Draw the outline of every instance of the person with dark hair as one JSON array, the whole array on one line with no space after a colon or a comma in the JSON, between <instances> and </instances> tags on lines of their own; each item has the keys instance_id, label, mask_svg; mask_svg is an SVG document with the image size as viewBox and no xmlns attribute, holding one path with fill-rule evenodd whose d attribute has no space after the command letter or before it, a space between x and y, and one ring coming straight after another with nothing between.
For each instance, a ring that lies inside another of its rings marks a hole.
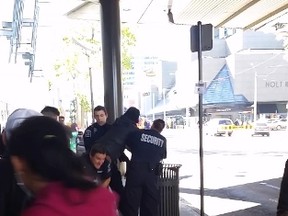
<instances>
[{"instance_id":1,"label":"person with dark hair","mask_svg":"<svg viewBox=\"0 0 288 216\"><path fill-rule=\"evenodd\" d=\"M41 111L41 113L45 116L51 117L52 118L58 121L58 117L60 116L60 111L55 107L49 106L45 106Z\"/></svg>"},{"instance_id":2,"label":"person with dark hair","mask_svg":"<svg viewBox=\"0 0 288 216\"><path fill-rule=\"evenodd\" d=\"M110 128L111 125L106 122L108 117L108 115L107 111L105 107L99 105L94 108L94 117L96 121L96 122L91 125L84 131L84 135L83 136L85 149L87 153L89 153L94 142L104 135Z\"/></svg>"},{"instance_id":3,"label":"person with dark hair","mask_svg":"<svg viewBox=\"0 0 288 216\"><path fill-rule=\"evenodd\" d=\"M18 186L14 175L14 171L11 163L10 158L8 151L8 146L12 131L17 127L27 118L34 116L41 116L42 114L33 110L20 108L12 112L9 116L7 120L5 128L2 132L2 140L5 150L0 161L0 216L19 216L21 211L28 202L30 197Z\"/></svg>"},{"instance_id":4,"label":"person with dark hair","mask_svg":"<svg viewBox=\"0 0 288 216\"><path fill-rule=\"evenodd\" d=\"M125 193L125 199L124 197L125 207L122 213L126 216L137 216L140 208L140 216L158 216L158 208L160 193L158 189L157 182L158 175L160 174L161 161L166 157L166 138L160 134L165 127L165 122L161 119L156 119L153 123L150 129L141 129L130 134L127 142L128 148L131 152L131 158L126 176Z\"/></svg>"},{"instance_id":5,"label":"person with dark hair","mask_svg":"<svg viewBox=\"0 0 288 216\"><path fill-rule=\"evenodd\" d=\"M84 165L84 168L87 174L91 177L93 181L98 182L103 186L107 188L108 188L110 183L111 177L111 165L110 161L106 158L107 152L105 146L99 146L93 145L90 151L90 153L84 153L81 157L82 160Z\"/></svg>"},{"instance_id":6,"label":"person with dark hair","mask_svg":"<svg viewBox=\"0 0 288 216\"><path fill-rule=\"evenodd\" d=\"M60 124L64 127L67 135L70 140L70 142L71 144L71 140L72 142L74 141L70 139L74 138L73 137L72 131L73 132L74 132L71 127L65 124L65 117L61 115L61 116L58 117L58 120ZM50 116L48 115L43 115L46 116ZM76 143L76 139L75 137L75 141Z\"/></svg>"},{"instance_id":7,"label":"person with dark hair","mask_svg":"<svg viewBox=\"0 0 288 216\"><path fill-rule=\"evenodd\" d=\"M113 124L108 132L104 134L101 138L96 141L94 145L104 145L107 150L107 154L111 162L112 175L111 178L110 186L113 191L117 192L120 197L119 207L120 213L124 207L124 203L122 202L122 198L124 191L122 180L122 176L118 168L119 161L121 162L125 162L129 163L129 159L124 153L126 145L126 140L129 134L137 130L139 130L136 125L139 121L140 111L134 107L129 107L124 114L117 118Z\"/></svg>"},{"instance_id":8,"label":"person with dark hair","mask_svg":"<svg viewBox=\"0 0 288 216\"><path fill-rule=\"evenodd\" d=\"M132 132L136 130L140 130L137 127L137 123L139 122L140 112L137 108L133 107L129 107L125 113L115 120L110 129L108 132L95 142L96 143L102 144L106 146L107 150L107 152L112 161L115 161L121 157L125 149L127 136Z\"/></svg>"},{"instance_id":9,"label":"person with dark hair","mask_svg":"<svg viewBox=\"0 0 288 216\"><path fill-rule=\"evenodd\" d=\"M117 209L116 206L116 198L112 192L105 188L99 187L85 175L84 169L80 159L69 149L69 140L63 127L60 123L46 116L35 116L25 120L16 128L12 132L9 142L9 152L11 156L11 161L17 177L18 181L27 192L28 192L35 198L26 209L22 212L22 216L76 216L81 215L90 216L116 216Z\"/></svg>"}]
</instances>

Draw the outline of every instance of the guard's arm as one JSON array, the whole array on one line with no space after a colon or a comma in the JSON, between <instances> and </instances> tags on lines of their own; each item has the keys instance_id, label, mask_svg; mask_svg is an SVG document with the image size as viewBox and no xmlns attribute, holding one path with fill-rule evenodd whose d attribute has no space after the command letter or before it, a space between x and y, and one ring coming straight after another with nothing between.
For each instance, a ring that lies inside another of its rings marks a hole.
<instances>
[{"instance_id":1,"label":"guard's arm","mask_svg":"<svg viewBox=\"0 0 288 216\"><path fill-rule=\"evenodd\" d=\"M86 152L89 152L93 144L93 130L91 126L89 126L85 131L83 135L83 139Z\"/></svg>"}]
</instances>

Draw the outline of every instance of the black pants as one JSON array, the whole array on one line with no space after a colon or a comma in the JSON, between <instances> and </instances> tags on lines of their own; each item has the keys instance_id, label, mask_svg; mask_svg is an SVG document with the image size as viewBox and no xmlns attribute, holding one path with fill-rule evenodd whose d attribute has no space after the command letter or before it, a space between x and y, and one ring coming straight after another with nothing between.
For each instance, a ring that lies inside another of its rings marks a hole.
<instances>
[{"instance_id":1,"label":"black pants","mask_svg":"<svg viewBox=\"0 0 288 216\"><path fill-rule=\"evenodd\" d=\"M123 213L124 216L138 216L138 212L140 207L140 216L158 216L158 208L160 193L159 195L159 190L157 184L157 175L155 174L155 170L152 169L149 164L145 163L131 163L127 172L126 182L125 187L125 209Z\"/></svg>"}]
</instances>

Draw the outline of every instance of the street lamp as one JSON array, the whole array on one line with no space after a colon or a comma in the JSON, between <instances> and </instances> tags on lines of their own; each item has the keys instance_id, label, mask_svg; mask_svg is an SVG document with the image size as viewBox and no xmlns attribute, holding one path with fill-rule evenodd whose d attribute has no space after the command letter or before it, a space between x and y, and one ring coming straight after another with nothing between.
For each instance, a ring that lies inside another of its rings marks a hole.
<instances>
[{"instance_id":1,"label":"street lamp","mask_svg":"<svg viewBox=\"0 0 288 216\"><path fill-rule=\"evenodd\" d=\"M253 115L254 113L253 121L256 122L257 118L257 95L258 91L257 93L258 88L257 73L257 72L254 68L254 110Z\"/></svg>"},{"instance_id":2,"label":"street lamp","mask_svg":"<svg viewBox=\"0 0 288 216\"><path fill-rule=\"evenodd\" d=\"M288 103L287 101L286 108L287 112L286 117L287 120L288 118Z\"/></svg>"},{"instance_id":3,"label":"street lamp","mask_svg":"<svg viewBox=\"0 0 288 216\"><path fill-rule=\"evenodd\" d=\"M163 94L163 109L164 107L163 112L163 119L165 122L166 116L166 90L164 87L162 92Z\"/></svg>"},{"instance_id":4,"label":"street lamp","mask_svg":"<svg viewBox=\"0 0 288 216\"><path fill-rule=\"evenodd\" d=\"M91 107L92 117L92 123L96 122L95 121L94 116L94 101L93 86L92 68L90 59L90 55L86 52L85 54L87 57L88 64L89 80L90 96Z\"/></svg>"},{"instance_id":5,"label":"street lamp","mask_svg":"<svg viewBox=\"0 0 288 216\"><path fill-rule=\"evenodd\" d=\"M155 109L154 111L155 105L155 93L153 90L152 95L152 112L153 110L152 117L153 122L155 119Z\"/></svg>"},{"instance_id":6,"label":"street lamp","mask_svg":"<svg viewBox=\"0 0 288 216\"><path fill-rule=\"evenodd\" d=\"M92 119L92 123L96 122L95 121L94 116L94 102L93 87L93 83L92 72L92 68L93 67L89 66L89 75L90 91L90 97L91 103Z\"/></svg>"}]
</instances>

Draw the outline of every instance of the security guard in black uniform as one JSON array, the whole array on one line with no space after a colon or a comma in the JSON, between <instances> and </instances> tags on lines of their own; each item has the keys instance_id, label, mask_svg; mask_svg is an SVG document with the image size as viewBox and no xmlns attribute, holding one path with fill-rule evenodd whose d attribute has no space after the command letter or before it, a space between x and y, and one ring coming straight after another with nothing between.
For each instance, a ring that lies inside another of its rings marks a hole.
<instances>
[{"instance_id":1,"label":"security guard in black uniform","mask_svg":"<svg viewBox=\"0 0 288 216\"><path fill-rule=\"evenodd\" d=\"M94 118L96 119L96 123L94 123L88 127L85 131L83 136L85 148L86 152L89 153L93 144L109 130L111 126L110 124L106 123L108 116L108 114L106 108L102 106L96 106L94 109Z\"/></svg>"},{"instance_id":2,"label":"security guard in black uniform","mask_svg":"<svg viewBox=\"0 0 288 216\"><path fill-rule=\"evenodd\" d=\"M130 163L127 172L125 191L125 197L126 207L123 213L124 216L138 216L139 209L140 207L140 216L157 216L159 200L160 196L157 184L157 180L159 173L159 164L166 156L166 138L160 134L165 127L165 123L162 119L158 119L153 122L150 130L142 129L131 134L128 139L127 145L132 154Z\"/></svg>"}]
</instances>

